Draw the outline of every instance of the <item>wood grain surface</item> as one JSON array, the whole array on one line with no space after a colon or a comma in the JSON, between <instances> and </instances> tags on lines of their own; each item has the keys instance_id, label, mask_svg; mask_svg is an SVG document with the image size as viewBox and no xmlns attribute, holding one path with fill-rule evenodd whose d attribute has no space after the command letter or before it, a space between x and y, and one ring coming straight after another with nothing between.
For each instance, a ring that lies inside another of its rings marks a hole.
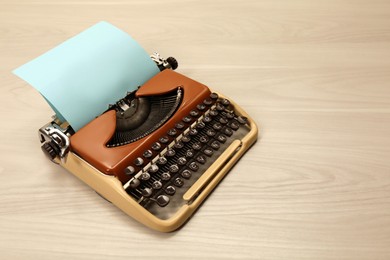
<instances>
[{"instance_id":1,"label":"wood grain surface","mask_svg":"<svg viewBox=\"0 0 390 260\"><path fill-rule=\"evenodd\" d=\"M90 1L38 0L34 1L0 0L0 223L0 259L271 259L390 259L390 2L386 0L339 0L317 1L308 0L196 1L142 1L112 0ZM134 221L63 169L49 162L40 151L37 129L49 121L53 112L34 89L12 74L12 70L101 20L106 20L128 32L149 52L158 51L165 56L174 55L180 63L178 71L203 83L235 100L261 125L260 139L232 170L189 222L179 231L167 234L155 232Z\"/></svg>"}]
</instances>

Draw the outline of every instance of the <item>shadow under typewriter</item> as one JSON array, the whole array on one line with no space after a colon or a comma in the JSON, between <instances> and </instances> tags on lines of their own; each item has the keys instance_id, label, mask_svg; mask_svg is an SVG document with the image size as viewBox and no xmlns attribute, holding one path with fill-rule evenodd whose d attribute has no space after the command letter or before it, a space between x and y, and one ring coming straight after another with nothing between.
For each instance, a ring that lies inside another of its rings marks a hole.
<instances>
[{"instance_id":1,"label":"shadow under typewriter","mask_svg":"<svg viewBox=\"0 0 390 260\"><path fill-rule=\"evenodd\" d=\"M71 148L73 156L69 156L64 166L77 175L103 196L133 217L148 226L161 231L172 231L184 223L242 155L257 139L257 127L244 111L231 101L211 91L204 85L170 70L166 70L161 72L136 91L127 95L99 117L95 119L71 136ZM75 172L85 172L85 174L79 174Z\"/></svg>"}]
</instances>

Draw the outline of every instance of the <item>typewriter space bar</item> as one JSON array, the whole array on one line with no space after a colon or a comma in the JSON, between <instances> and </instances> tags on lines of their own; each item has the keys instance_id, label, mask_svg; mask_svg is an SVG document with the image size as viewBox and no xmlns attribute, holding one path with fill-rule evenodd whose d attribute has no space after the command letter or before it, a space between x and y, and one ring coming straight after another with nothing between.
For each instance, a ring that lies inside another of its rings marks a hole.
<instances>
[{"instance_id":1,"label":"typewriter space bar","mask_svg":"<svg viewBox=\"0 0 390 260\"><path fill-rule=\"evenodd\" d=\"M198 194L199 195L203 188L205 188L207 184L211 181L225 165L236 153L241 147L242 143L240 140L234 140L231 144L219 157L204 173L191 187L183 196L183 199L190 202L194 200Z\"/></svg>"}]
</instances>

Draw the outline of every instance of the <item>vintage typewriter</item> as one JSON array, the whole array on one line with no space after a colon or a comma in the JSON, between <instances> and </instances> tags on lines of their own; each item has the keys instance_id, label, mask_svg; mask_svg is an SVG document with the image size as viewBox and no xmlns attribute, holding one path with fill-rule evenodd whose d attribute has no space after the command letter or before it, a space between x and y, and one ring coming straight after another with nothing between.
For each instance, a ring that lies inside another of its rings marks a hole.
<instances>
[{"instance_id":1,"label":"vintage typewriter","mask_svg":"<svg viewBox=\"0 0 390 260\"><path fill-rule=\"evenodd\" d=\"M242 155L257 140L257 126L249 116L235 103L221 94L212 91L206 86L174 71L178 62L173 58L163 59L155 52L151 57L161 71L135 91L129 93L112 105L102 114L76 132L72 128L67 122L61 122L56 118L38 131L43 152L53 161L61 165L94 189L100 195L140 222L154 229L165 232L173 231L179 227L189 218Z\"/></svg>"}]
</instances>

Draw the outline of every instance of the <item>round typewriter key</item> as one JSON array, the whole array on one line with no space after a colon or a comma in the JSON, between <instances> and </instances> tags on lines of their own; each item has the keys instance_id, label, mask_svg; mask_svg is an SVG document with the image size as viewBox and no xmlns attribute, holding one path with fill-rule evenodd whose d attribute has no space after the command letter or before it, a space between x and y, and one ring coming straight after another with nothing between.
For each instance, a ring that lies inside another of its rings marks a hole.
<instances>
[{"instance_id":1,"label":"round typewriter key","mask_svg":"<svg viewBox=\"0 0 390 260\"><path fill-rule=\"evenodd\" d=\"M237 120L240 124L247 124L248 121L246 117L239 116L238 115Z\"/></svg>"},{"instance_id":2,"label":"round typewriter key","mask_svg":"<svg viewBox=\"0 0 390 260\"><path fill-rule=\"evenodd\" d=\"M233 130L230 128L227 127L223 129L223 133L228 136L230 137L233 133Z\"/></svg>"},{"instance_id":3,"label":"round typewriter key","mask_svg":"<svg viewBox=\"0 0 390 260\"><path fill-rule=\"evenodd\" d=\"M140 181L138 179L135 179L131 180L129 187L130 185L130 188L136 188L140 185Z\"/></svg>"},{"instance_id":4,"label":"round typewriter key","mask_svg":"<svg viewBox=\"0 0 390 260\"><path fill-rule=\"evenodd\" d=\"M225 108L221 103L217 103L216 105L216 109L219 111L223 111Z\"/></svg>"},{"instance_id":5,"label":"round typewriter key","mask_svg":"<svg viewBox=\"0 0 390 260\"><path fill-rule=\"evenodd\" d=\"M201 122L200 122L196 124L196 128L198 129L202 129L206 126L205 123Z\"/></svg>"},{"instance_id":6,"label":"round typewriter key","mask_svg":"<svg viewBox=\"0 0 390 260\"><path fill-rule=\"evenodd\" d=\"M220 146L219 142L217 141L213 141L210 145L213 149L218 150Z\"/></svg>"},{"instance_id":7,"label":"round typewriter key","mask_svg":"<svg viewBox=\"0 0 390 260\"><path fill-rule=\"evenodd\" d=\"M187 135L184 135L181 140L182 142L187 143L191 141L191 137Z\"/></svg>"},{"instance_id":8,"label":"round typewriter key","mask_svg":"<svg viewBox=\"0 0 390 260\"><path fill-rule=\"evenodd\" d=\"M183 122L188 123L192 121L192 118L189 116L185 116L182 120Z\"/></svg>"},{"instance_id":9,"label":"round typewriter key","mask_svg":"<svg viewBox=\"0 0 390 260\"><path fill-rule=\"evenodd\" d=\"M202 155L198 155L200 156L197 156L196 160L200 163L203 164L205 164L206 160L206 157Z\"/></svg>"},{"instance_id":10,"label":"round typewriter key","mask_svg":"<svg viewBox=\"0 0 390 260\"><path fill-rule=\"evenodd\" d=\"M212 127L214 127L212 128L218 131L221 129L222 129L222 125L221 124L217 122L218 123L214 123Z\"/></svg>"},{"instance_id":11,"label":"round typewriter key","mask_svg":"<svg viewBox=\"0 0 390 260\"><path fill-rule=\"evenodd\" d=\"M180 149L184 147L184 146L183 142L179 141L177 141L174 145L174 146L176 149Z\"/></svg>"},{"instance_id":12,"label":"round typewriter key","mask_svg":"<svg viewBox=\"0 0 390 260\"><path fill-rule=\"evenodd\" d=\"M145 181L150 179L150 174L147 172L143 172L140 177L141 180Z\"/></svg>"},{"instance_id":13,"label":"round typewriter key","mask_svg":"<svg viewBox=\"0 0 390 260\"><path fill-rule=\"evenodd\" d=\"M154 181L152 185L152 188L156 190L163 188L162 187L162 183L159 181Z\"/></svg>"},{"instance_id":14,"label":"round typewriter key","mask_svg":"<svg viewBox=\"0 0 390 260\"><path fill-rule=\"evenodd\" d=\"M208 123L212 121L212 118L208 116L206 116L201 120L205 123Z\"/></svg>"},{"instance_id":15,"label":"round typewriter key","mask_svg":"<svg viewBox=\"0 0 390 260\"><path fill-rule=\"evenodd\" d=\"M165 172L161 174L161 179L164 181L166 181L170 179L171 177L170 173L169 172Z\"/></svg>"},{"instance_id":16,"label":"round typewriter key","mask_svg":"<svg viewBox=\"0 0 390 260\"><path fill-rule=\"evenodd\" d=\"M213 150L209 148L207 148L203 150L203 153L207 155L207 156L211 156L213 154Z\"/></svg>"},{"instance_id":17,"label":"round typewriter key","mask_svg":"<svg viewBox=\"0 0 390 260\"><path fill-rule=\"evenodd\" d=\"M175 187L174 187L170 185L171 186L167 186L165 189L165 193L169 195L174 195L176 191Z\"/></svg>"},{"instance_id":18,"label":"round typewriter key","mask_svg":"<svg viewBox=\"0 0 390 260\"><path fill-rule=\"evenodd\" d=\"M148 170L149 173L156 173L159 169L159 168L156 164L152 164Z\"/></svg>"},{"instance_id":19,"label":"round typewriter key","mask_svg":"<svg viewBox=\"0 0 390 260\"><path fill-rule=\"evenodd\" d=\"M160 138L159 137L159 141L164 144L168 143L169 141L169 137L168 136L164 136Z\"/></svg>"},{"instance_id":20,"label":"round typewriter key","mask_svg":"<svg viewBox=\"0 0 390 260\"><path fill-rule=\"evenodd\" d=\"M198 132L195 128L192 128L189 130L189 134L193 136L199 133Z\"/></svg>"},{"instance_id":21,"label":"round typewriter key","mask_svg":"<svg viewBox=\"0 0 390 260\"><path fill-rule=\"evenodd\" d=\"M217 140L222 143L225 143L227 139L227 137L225 135L221 134L219 136L218 134Z\"/></svg>"},{"instance_id":22,"label":"round typewriter key","mask_svg":"<svg viewBox=\"0 0 390 260\"><path fill-rule=\"evenodd\" d=\"M140 157L139 157L135 159L134 164L137 166L142 166L144 162L144 160Z\"/></svg>"},{"instance_id":23,"label":"round typewriter key","mask_svg":"<svg viewBox=\"0 0 390 260\"><path fill-rule=\"evenodd\" d=\"M212 93L211 92L210 97L212 100L217 100L218 98L219 97L217 93Z\"/></svg>"},{"instance_id":24,"label":"round typewriter key","mask_svg":"<svg viewBox=\"0 0 390 260\"><path fill-rule=\"evenodd\" d=\"M157 204L162 207L166 206L169 202L170 200L168 199L170 198L165 195L159 195L156 200Z\"/></svg>"},{"instance_id":25,"label":"round typewriter key","mask_svg":"<svg viewBox=\"0 0 390 260\"><path fill-rule=\"evenodd\" d=\"M167 163L167 159L164 157L159 157L156 163L160 165L165 165Z\"/></svg>"},{"instance_id":26,"label":"round typewriter key","mask_svg":"<svg viewBox=\"0 0 390 260\"><path fill-rule=\"evenodd\" d=\"M210 130L207 130L206 134L211 137L215 135L216 133L217 132L212 129L208 129Z\"/></svg>"},{"instance_id":27,"label":"round typewriter key","mask_svg":"<svg viewBox=\"0 0 390 260\"><path fill-rule=\"evenodd\" d=\"M230 128L232 128L234 130L238 130L239 128L240 127L238 122L237 121L233 121L229 124Z\"/></svg>"},{"instance_id":28,"label":"round typewriter key","mask_svg":"<svg viewBox=\"0 0 390 260\"><path fill-rule=\"evenodd\" d=\"M180 157L179 159L178 157L177 163L180 165L184 165L188 162L187 161L185 157Z\"/></svg>"},{"instance_id":29,"label":"round typewriter key","mask_svg":"<svg viewBox=\"0 0 390 260\"><path fill-rule=\"evenodd\" d=\"M193 157L195 153L193 149L189 149L186 151L186 155L184 155L188 158L189 158Z\"/></svg>"},{"instance_id":30,"label":"round typewriter key","mask_svg":"<svg viewBox=\"0 0 390 260\"><path fill-rule=\"evenodd\" d=\"M152 144L152 149L155 151L157 151L161 149L161 144L158 142L156 142Z\"/></svg>"},{"instance_id":31,"label":"round typewriter key","mask_svg":"<svg viewBox=\"0 0 390 260\"><path fill-rule=\"evenodd\" d=\"M225 118L221 117L219 120L220 123L223 124L227 124L228 122L229 121Z\"/></svg>"},{"instance_id":32,"label":"round typewriter key","mask_svg":"<svg viewBox=\"0 0 390 260\"><path fill-rule=\"evenodd\" d=\"M148 188L144 188L142 191L142 196L146 197L150 197L151 196L153 192L152 189Z\"/></svg>"},{"instance_id":33,"label":"round typewriter key","mask_svg":"<svg viewBox=\"0 0 390 260\"><path fill-rule=\"evenodd\" d=\"M176 164L174 164L169 167L169 171L172 173L175 173L179 171L179 166Z\"/></svg>"},{"instance_id":34,"label":"round typewriter key","mask_svg":"<svg viewBox=\"0 0 390 260\"><path fill-rule=\"evenodd\" d=\"M213 104L213 102L211 98L207 98L202 102L207 106L209 106Z\"/></svg>"},{"instance_id":35,"label":"round typewriter key","mask_svg":"<svg viewBox=\"0 0 390 260\"><path fill-rule=\"evenodd\" d=\"M135 168L133 166L129 166L125 168L125 174L128 175L133 175L135 172Z\"/></svg>"},{"instance_id":36,"label":"round typewriter key","mask_svg":"<svg viewBox=\"0 0 390 260\"><path fill-rule=\"evenodd\" d=\"M209 115L215 117L213 116L217 116L219 114L217 110L213 109L211 111L210 109Z\"/></svg>"},{"instance_id":37,"label":"round typewriter key","mask_svg":"<svg viewBox=\"0 0 390 260\"><path fill-rule=\"evenodd\" d=\"M197 107L198 110L203 111L206 107L206 105L204 104L198 104Z\"/></svg>"},{"instance_id":38,"label":"round typewriter key","mask_svg":"<svg viewBox=\"0 0 390 260\"><path fill-rule=\"evenodd\" d=\"M143 155L145 158L149 158L152 157L153 154L151 150L146 150L143 154Z\"/></svg>"},{"instance_id":39,"label":"round typewriter key","mask_svg":"<svg viewBox=\"0 0 390 260\"><path fill-rule=\"evenodd\" d=\"M230 101L227 99L222 99L221 103L223 104L221 105L228 106L230 105Z\"/></svg>"},{"instance_id":40,"label":"round typewriter key","mask_svg":"<svg viewBox=\"0 0 390 260\"><path fill-rule=\"evenodd\" d=\"M200 113L196 110L192 110L191 109L190 114L192 117L197 117L199 114Z\"/></svg>"},{"instance_id":41,"label":"round typewriter key","mask_svg":"<svg viewBox=\"0 0 390 260\"><path fill-rule=\"evenodd\" d=\"M175 127L178 129L183 129L185 125L184 124L183 122L179 122L175 124Z\"/></svg>"},{"instance_id":42,"label":"round typewriter key","mask_svg":"<svg viewBox=\"0 0 390 260\"><path fill-rule=\"evenodd\" d=\"M176 178L173 182L174 185L178 187L182 187L184 185L184 181L180 178Z\"/></svg>"},{"instance_id":43,"label":"round typewriter key","mask_svg":"<svg viewBox=\"0 0 390 260\"><path fill-rule=\"evenodd\" d=\"M195 162L191 162L188 167L193 171L197 171L199 168L198 164Z\"/></svg>"},{"instance_id":44,"label":"round typewriter key","mask_svg":"<svg viewBox=\"0 0 390 260\"><path fill-rule=\"evenodd\" d=\"M229 119L233 119L234 117L234 113L228 112L230 113L226 113L226 117Z\"/></svg>"},{"instance_id":45,"label":"round typewriter key","mask_svg":"<svg viewBox=\"0 0 390 260\"><path fill-rule=\"evenodd\" d=\"M175 156L176 153L174 149L168 149L165 155L169 157L171 157Z\"/></svg>"},{"instance_id":46,"label":"round typewriter key","mask_svg":"<svg viewBox=\"0 0 390 260\"><path fill-rule=\"evenodd\" d=\"M192 147L193 149L198 151L199 150L203 147L202 146L200 142L197 142L193 144Z\"/></svg>"},{"instance_id":47,"label":"round typewriter key","mask_svg":"<svg viewBox=\"0 0 390 260\"><path fill-rule=\"evenodd\" d=\"M190 178L192 174L188 169L186 169L180 173L181 176L186 179L190 179Z\"/></svg>"},{"instance_id":48,"label":"round typewriter key","mask_svg":"<svg viewBox=\"0 0 390 260\"><path fill-rule=\"evenodd\" d=\"M207 136L204 136L200 137L199 141L202 143L206 143L209 142L209 137Z\"/></svg>"},{"instance_id":49,"label":"round typewriter key","mask_svg":"<svg viewBox=\"0 0 390 260\"><path fill-rule=\"evenodd\" d=\"M173 128L169 130L168 130L167 134L170 136L175 136L177 134L177 130Z\"/></svg>"}]
</instances>

